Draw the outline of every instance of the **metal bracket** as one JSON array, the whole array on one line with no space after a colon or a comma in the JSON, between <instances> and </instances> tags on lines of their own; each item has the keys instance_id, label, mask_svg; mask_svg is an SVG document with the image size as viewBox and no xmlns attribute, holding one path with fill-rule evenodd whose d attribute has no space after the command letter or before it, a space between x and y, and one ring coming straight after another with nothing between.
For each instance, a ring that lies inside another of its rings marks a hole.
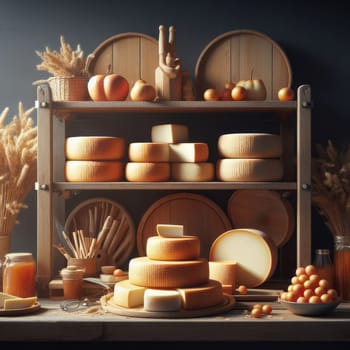
<instances>
[{"instance_id":1,"label":"metal bracket","mask_svg":"<svg viewBox=\"0 0 350 350\"><path fill-rule=\"evenodd\" d=\"M312 189L312 186L309 184L305 184L305 183L301 185L302 190L306 191L310 191L311 193Z\"/></svg>"},{"instance_id":2,"label":"metal bracket","mask_svg":"<svg viewBox=\"0 0 350 350\"><path fill-rule=\"evenodd\" d=\"M37 182L36 181L34 188L37 191L42 190L44 191L48 191L49 189L49 185L47 184L40 184Z\"/></svg>"}]
</instances>

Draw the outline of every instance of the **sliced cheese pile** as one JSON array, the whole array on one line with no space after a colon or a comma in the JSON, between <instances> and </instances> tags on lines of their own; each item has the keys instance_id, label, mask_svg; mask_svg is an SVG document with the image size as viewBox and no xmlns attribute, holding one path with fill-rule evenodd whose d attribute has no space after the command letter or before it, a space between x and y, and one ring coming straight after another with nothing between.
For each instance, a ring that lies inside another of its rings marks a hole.
<instances>
[{"instance_id":1,"label":"sliced cheese pile","mask_svg":"<svg viewBox=\"0 0 350 350\"><path fill-rule=\"evenodd\" d=\"M219 181L234 182L243 182L278 181L283 178L283 164L280 158L282 154L282 149L281 136L267 133L232 133L219 136L217 145L219 154L221 158L216 161L216 175Z\"/></svg>"},{"instance_id":2,"label":"sliced cheese pile","mask_svg":"<svg viewBox=\"0 0 350 350\"><path fill-rule=\"evenodd\" d=\"M207 143L199 142L189 142L189 134L187 126L178 124L160 124L152 127L151 136L151 142L136 142L130 143L128 153L129 157L129 161L126 166L126 177L127 181L138 181L142 182L163 181L169 180L186 182L211 181L215 178L215 165L209 162L209 148ZM169 167L165 170L165 163ZM158 163L164 164L160 167Z\"/></svg>"},{"instance_id":3,"label":"sliced cheese pile","mask_svg":"<svg viewBox=\"0 0 350 350\"><path fill-rule=\"evenodd\" d=\"M0 308L4 308L2 309L7 310L21 309L28 308L35 304L38 300L36 296L32 297L24 297L26 298L19 297L9 294L0 292Z\"/></svg>"},{"instance_id":4,"label":"sliced cheese pile","mask_svg":"<svg viewBox=\"0 0 350 350\"><path fill-rule=\"evenodd\" d=\"M68 137L65 141L65 153L66 159L64 172L66 181L71 182L95 182L120 181L124 176L124 164L122 160L125 155L125 139L120 137L102 136L78 136L76 137Z\"/></svg>"},{"instance_id":5,"label":"sliced cheese pile","mask_svg":"<svg viewBox=\"0 0 350 350\"><path fill-rule=\"evenodd\" d=\"M147 238L146 256L130 259L129 266L128 279L115 284L113 298L113 303L119 306L129 308L140 307L149 312L174 312L182 310L202 309L215 306L223 302L224 298L222 283L209 277L209 263L207 259L200 258L200 242L198 237L183 235L183 225L177 225L157 224L157 231L161 234Z\"/></svg>"},{"instance_id":6,"label":"sliced cheese pile","mask_svg":"<svg viewBox=\"0 0 350 350\"><path fill-rule=\"evenodd\" d=\"M209 261L237 261L236 285L243 284L249 288L253 288L259 286L270 278L274 272L277 265L277 248L275 245L263 231L252 229L233 229L223 233L215 239L210 249L209 256Z\"/></svg>"}]
</instances>

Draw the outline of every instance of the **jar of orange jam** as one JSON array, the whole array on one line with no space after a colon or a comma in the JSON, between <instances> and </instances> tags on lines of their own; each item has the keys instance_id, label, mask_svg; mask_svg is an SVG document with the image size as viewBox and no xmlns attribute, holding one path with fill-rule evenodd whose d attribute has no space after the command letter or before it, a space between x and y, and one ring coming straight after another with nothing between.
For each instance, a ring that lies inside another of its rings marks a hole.
<instances>
[{"instance_id":1,"label":"jar of orange jam","mask_svg":"<svg viewBox=\"0 0 350 350\"><path fill-rule=\"evenodd\" d=\"M9 253L5 255L5 259L3 265L3 292L9 294L14 295L20 297L29 297L36 296L36 264L31 253Z\"/></svg>"}]
</instances>

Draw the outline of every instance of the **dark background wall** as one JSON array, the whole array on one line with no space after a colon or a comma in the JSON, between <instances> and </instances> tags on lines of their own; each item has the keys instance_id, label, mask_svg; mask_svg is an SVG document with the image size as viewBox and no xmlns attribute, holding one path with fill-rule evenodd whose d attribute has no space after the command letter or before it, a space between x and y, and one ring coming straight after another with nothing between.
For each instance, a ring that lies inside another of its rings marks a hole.
<instances>
[{"instance_id":1,"label":"dark background wall","mask_svg":"<svg viewBox=\"0 0 350 350\"><path fill-rule=\"evenodd\" d=\"M320 143L325 145L328 139L332 139L337 147L344 148L348 143L348 86L350 78L350 47L349 43L350 29L347 12L341 2L275 1L242 0L190 1L135 1L105 0L91 1L69 0L52 1L34 0L29 1L13 0L0 0L0 112L8 105L11 117L17 113L18 102L23 101L25 108L33 107L36 96L36 89L31 83L36 80L49 78L46 73L37 71L35 67L40 61L34 50L42 51L47 45L52 49L59 49L59 36L64 35L66 41L74 47L79 43L86 54L91 53L101 42L114 35L127 32L139 32L158 38L158 27L161 23L167 26L174 25L176 29L177 53L184 63L185 68L193 75L197 59L207 44L217 36L229 31L239 29L251 29L259 31L269 36L280 45L289 58L293 74L292 86L296 88L302 84L310 84L314 101L312 120L312 144ZM16 251L31 251L36 255L36 194L33 190L26 200L29 208L22 210L19 218L20 222L13 233L11 250ZM313 246L323 247L332 245L331 235L317 213L313 212ZM36 122L35 111L33 117Z\"/></svg>"}]
</instances>

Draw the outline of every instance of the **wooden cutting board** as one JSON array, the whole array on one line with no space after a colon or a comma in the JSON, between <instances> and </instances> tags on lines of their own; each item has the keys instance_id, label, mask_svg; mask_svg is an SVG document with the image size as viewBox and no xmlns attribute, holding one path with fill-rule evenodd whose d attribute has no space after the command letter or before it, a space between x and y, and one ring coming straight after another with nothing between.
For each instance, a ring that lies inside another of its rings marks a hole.
<instances>
[{"instance_id":1,"label":"wooden cutting board","mask_svg":"<svg viewBox=\"0 0 350 350\"><path fill-rule=\"evenodd\" d=\"M252 190L245 189L234 191L228 202L228 215L234 228L251 228L260 230L266 233L278 248L287 243L293 233L295 225L295 220L294 211L289 201L281 196L279 192L271 190Z\"/></svg>"},{"instance_id":2,"label":"wooden cutting board","mask_svg":"<svg viewBox=\"0 0 350 350\"><path fill-rule=\"evenodd\" d=\"M210 87L222 90L225 83L231 81L235 83L236 81L250 79L253 73L253 79L262 79L265 84L267 92L267 100L277 100L277 92L282 87L291 85L292 77L292 72L288 58L284 52L278 44L265 34L252 30L234 30L225 33L215 38L204 48L197 61L195 69L195 76L197 99L202 100L204 90Z\"/></svg>"},{"instance_id":3,"label":"wooden cutting board","mask_svg":"<svg viewBox=\"0 0 350 350\"><path fill-rule=\"evenodd\" d=\"M155 82L155 70L159 63L158 54L158 40L150 36L140 33L132 32L128 32L115 35L102 42L89 56L89 61L87 69L90 74L106 74L109 65L111 65L112 71L126 77L131 87L137 79L143 79L154 86Z\"/></svg>"},{"instance_id":4,"label":"wooden cutting board","mask_svg":"<svg viewBox=\"0 0 350 350\"><path fill-rule=\"evenodd\" d=\"M230 221L225 213L216 203L204 196L191 193L176 193L161 198L151 205L142 217L138 226L136 239L137 243L137 249L140 256L144 256L146 251L146 245L148 237L157 235L156 228L156 224L176 224L184 226L184 234L198 236L201 244L201 257L208 258L211 244L220 234L232 228Z\"/></svg>"}]
</instances>

